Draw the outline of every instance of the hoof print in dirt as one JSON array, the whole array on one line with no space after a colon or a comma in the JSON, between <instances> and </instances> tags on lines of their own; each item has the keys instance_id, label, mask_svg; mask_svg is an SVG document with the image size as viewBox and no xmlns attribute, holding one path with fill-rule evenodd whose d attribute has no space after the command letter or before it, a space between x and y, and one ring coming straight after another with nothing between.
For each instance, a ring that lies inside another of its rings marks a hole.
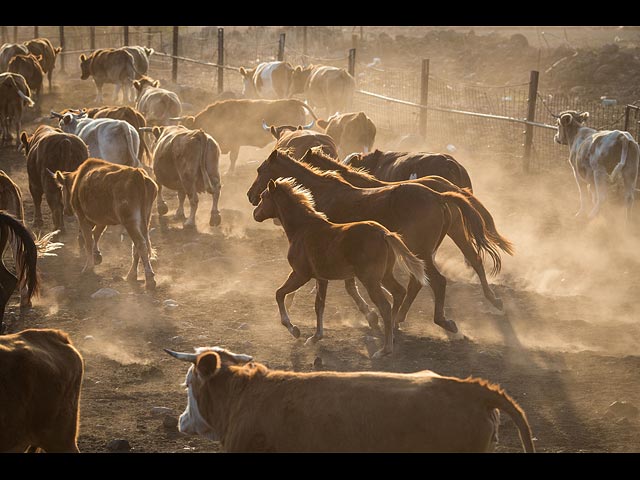
<instances>
[{"instance_id":1,"label":"hoof print in dirt","mask_svg":"<svg viewBox=\"0 0 640 480\"><path fill-rule=\"evenodd\" d=\"M110 441L107 445L107 450L111 452L127 452L131 451L131 447L129 442L125 439L115 439Z\"/></svg>"},{"instance_id":2,"label":"hoof print in dirt","mask_svg":"<svg viewBox=\"0 0 640 480\"><path fill-rule=\"evenodd\" d=\"M167 430L173 431L177 431L178 429L178 420L175 416L169 415L165 415L162 423L163 427Z\"/></svg>"}]
</instances>

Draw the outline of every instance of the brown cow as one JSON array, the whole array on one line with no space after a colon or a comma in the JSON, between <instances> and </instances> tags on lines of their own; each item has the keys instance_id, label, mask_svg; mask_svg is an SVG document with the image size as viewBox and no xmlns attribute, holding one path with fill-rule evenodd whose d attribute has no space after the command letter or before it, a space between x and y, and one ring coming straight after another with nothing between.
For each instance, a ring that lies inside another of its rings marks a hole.
<instances>
[{"instance_id":1,"label":"brown cow","mask_svg":"<svg viewBox=\"0 0 640 480\"><path fill-rule=\"evenodd\" d=\"M342 162L356 168L363 168L379 179L391 182L420 178L425 176L436 175L444 178L461 188L468 188L473 191L471 181L467 171L453 156L443 153L416 153L388 151L384 152L377 149L371 152L350 154Z\"/></svg>"},{"instance_id":2,"label":"brown cow","mask_svg":"<svg viewBox=\"0 0 640 480\"><path fill-rule=\"evenodd\" d=\"M159 215L163 215L168 212L168 208L162 197L162 186L178 191L179 205L174 217L178 219L184 219L184 199L188 195L190 206L190 215L183 224L184 228L195 228L195 217L198 206L198 193L205 192L212 194L212 204L209 225L214 226L219 225L221 220L218 205L221 188L219 165L220 149L217 143L212 137L201 130L190 130L183 126L171 126L163 128L153 127L153 134L158 138L154 151L153 169L158 186L157 207Z\"/></svg>"},{"instance_id":3,"label":"brown cow","mask_svg":"<svg viewBox=\"0 0 640 480\"><path fill-rule=\"evenodd\" d=\"M132 264L127 276L128 281L137 282L137 266L141 258L145 271L145 286L148 291L154 289L156 284L150 260L154 253L149 237L149 226L152 207L157 195L158 186L143 169L114 164L97 158L89 158L73 172L55 171L55 180L62 189L65 213L75 213L85 245L87 258L83 271L92 271L95 266L103 261L98 245L101 236L108 225L123 225L133 242L132 249Z\"/></svg>"},{"instance_id":4,"label":"brown cow","mask_svg":"<svg viewBox=\"0 0 640 480\"><path fill-rule=\"evenodd\" d=\"M42 56L41 64L43 71L47 74L49 89L50 93L52 89L52 74L54 69L57 56L63 49L60 47L54 48L49 39L45 38L37 38L24 42L24 44L30 52L36 56Z\"/></svg>"},{"instance_id":5,"label":"brown cow","mask_svg":"<svg viewBox=\"0 0 640 480\"><path fill-rule=\"evenodd\" d=\"M289 62L280 61L262 62L252 69L247 69L240 67L239 71L243 78L243 97L248 98L277 99L289 97L294 69Z\"/></svg>"},{"instance_id":6,"label":"brown cow","mask_svg":"<svg viewBox=\"0 0 640 480\"><path fill-rule=\"evenodd\" d=\"M29 55L29 49L24 45L20 44L16 44L4 43L0 48L0 72L5 72L11 59L15 56L20 54L25 55Z\"/></svg>"},{"instance_id":7,"label":"brown cow","mask_svg":"<svg viewBox=\"0 0 640 480\"><path fill-rule=\"evenodd\" d=\"M351 107L356 86L354 78L345 69L322 65L316 66L312 65L304 68L299 66L294 71L291 90L293 94L299 93L304 94L310 105L315 108L324 109L327 115L342 111L348 111Z\"/></svg>"},{"instance_id":8,"label":"brown cow","mask_svg":"<svg viewBox=\"0 0 640 480\"><path fill-rule=\"evenodd\" d=\"M145 117L149 126L161 126L170 124L169 118L180 116L182 109L181 101L176 93L159 87L160 82L149 77L144 76L139 80L134 80L133 85L137 92L136 107Z\"/></svg>"},{"instance_id":9,"label":"brown cow","mask_svg":"<svg viewBox=\"0 0 640 480\"><path fill-rule=\"evenodd\" d=\"M293 126L289 125L268 127L264 123L263 128L268 129L276 140L276 144L273 149L287 150L290 156L298 160L302 158L308 149L313 147L317 147L325 154L333 158L338 159L337 147L332 137L326 134L310 130L312 124L305 126Z\"/></svg>"},{"instance_id":10,"label":"brown cow","mask_svg":"<svg viewBox=\"0 0 640 480\"><path fill-rule=\"evenodd\" d=\"M180 431L220 441L224 450L231 452L492 452L497 444L500 419L498 409L508 414L517 428L525 452L534 452L531 431L524 411L502 388L483 379L447 377L427 370L411 373L322 371L305 373L271 369L253 360L251 356L234 353L219 347L196 348L196 353L180 353L165 349L171 356L192 363L186 376L188 404L179 421Z\"/></svg>"},{"instance_id":11,"label":"brown cow","mask_svg":"<svg viewBox=\"0 0 640 480\"><path fill-rule=\"evenodd\" d=\"M27 55L15 55L10 61L8 67L8 71L22 75L25 79L31 91L36 99L36 107L39 111L41 100L41 90L45 74L40 64L42 57L31 54Z\"/></svg>"},{"instance_id":12,"label":"brown cow","mask_svg":"<svg viewBox=\"0 0 640 480\"><path fill-rule=\"evenodd\" d=\"M79 453L77 442L79 427L80 394L84 370L83 359L78 350L73 346L67 333L54 329L28 329L17 333L0 337L0 391L0 452L24 452L28 449L42 449L47 452Z\"/></svg>"},{"instance_id":13,"label":"brown cow","mask_svg":"<svg viewBox=\"0 0 640 480\"><path fill-rule=\"evenodd\" d=\"M127 51L133 56L134 60L134 65L136 72L136 79L142 78L145 74L146 76L149 66L149 60L151 55L155 52L153 48L146 47L140 46L125 46L120 49Z\"/></svg>"},{"instance_id":14,"label":"brown cow","mask_svg":"<svg viewBox=\"0 0 640 480\"><path fill-rule=\"evenodd\" d=\"M130 90L132 82L136 77L135 65L133 56L129 52L119 49L108 48L95 50L88 57L82 53L79 58L82 73L80 79L85 80L92 76L96 86L97 94L95 102L103 102L102 88L105 83L111 83L115 84L113 99L113 103L116 103L120 87L123 91L123 102L125 102L133 100Z\"/></svg>"},{"instance_id":15,"label":"brown cow","mask_svg":"<svg viewBox=\"0 0 640 480\"><path fill-rule=\"evenodd\" d=\"M20 147L19 135L22 125L22 118L24 107L33 107L35 104L30 97L31 92L24 77L19 74L8 72L0 73L0 126L2 129L3 139L2 143L10 143L11 139L10 129L15 124L16 136L16 146Z\"/></svg>"},{"instance_id":16,"label":"brown cow","mask_svg":"<svg viewBox=\"0 0 640 480\"><path fill-rule=\"evenodd\" d=\"M41 227L43 223L41 205L43 193L52 213L54 228L65 232L62 199L60 188L51 176L50 172L61 171L73 171L90 156L86 145L77 135L65 133L60 129L45 125L40 125L30 137L25 131L21 135L21 141L25 151L30 192L34 203L34 214L33 223L35 227Z\"/></svg>"},{"instance_id":17,"label":"brown cow","mask_svg":"<svg viewBox=\"0 0 640 480\"><path fill-rule=\"evenodd\" d=\"M295 99L266 100L244 99L229 99L211 104L195 116L187 116L179 119L184 126L191 129L201 128L218 142L222 153L230 153L230 165L228 173L234 173L240 147L244 145L263 147L272 142L272 136L262 128L263 121L270 125L305 125L305 111L309 112L312 117L317 120L315 113L304 103Z\"/></svg>"},{"instance_id":18,"label":"brown cow","mask_svg":"<svg viewBox=\"0 0 640 480\"><path fill-rule=\"evenodd\" d=\"M337 144L341 157L353 152L368 152L372 149L376 134L376 126L364 112L353 112L355 113L336 114L330 117L326 120L318 120L317 125L324 129L326 134L332 137Z\"/></svg>"}]
</instances>

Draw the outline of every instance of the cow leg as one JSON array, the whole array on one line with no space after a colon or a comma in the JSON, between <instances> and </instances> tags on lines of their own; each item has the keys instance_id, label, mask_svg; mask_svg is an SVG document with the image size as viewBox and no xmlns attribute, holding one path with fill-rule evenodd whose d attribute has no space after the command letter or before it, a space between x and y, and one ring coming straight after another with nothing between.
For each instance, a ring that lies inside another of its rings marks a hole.
<instances>
[{"instance_id":1,"label":"cow leg","mask_svg":"<svg viewBox=\"0 0 640 480\"><path fill-rule=\"evenodd\" d=\"M126 278L130 282L137 282L137 270L140 257L134 243L132 243L132 263Z\"/></svg>"},{"instance_id":2,"label":"cow leg","mask_svg":"<svg viewBox=\"0 0 640 480\"><path fill-rule=\"evenodd\" d=\"M96 103L102 103L103 101L103 94L102 90L103 88L103 84L98 82L99 81L94 80L96 87L97 94L95 100Z\"/></svg>"},{"instance_id":3,"label":"cow leg","mask_svg":"<svg viewBox=\"0 0 640 480\"><path fill-rule=\"evenodd\" d=\"M85 218L78 217L78 221L82 237L84 239L84 243L86 258L86 262L84 268L82 269L82 273L93 271L94 264L93 247L93 241L92 230L94 226L91 222L88 222Z\"/></svg>"},{"instance_id":4,"label":"cow leg","mask_svg":"<svg viewBox=\"0 0 640 480\"><path fill-rule=\"evenodd\" d=\"M227 172L228 175L235 173L236 163L239 153L239 147L235 146L230 149L230 150L229 154L230 164L229 168Z\"/></svg>"},{"instance_id":5,"label":"cow leg","mask_svg":"<svg viewBox=\"0 0 640 480\"><path fill-rule=\"evenodd\" d=\"M623 172L623 187L626 212L625 216L626 220L626 224L629 225L631 221L631 210L632 210L635 198L635 188L637 181L638 171L638 167L635 165L631 172Z\"/></svg>"},{"instance_id":6,"label":"cow leg","mask_svg":"<svg viewBox=\"0 0 640 480\"><path fill-rule=\"evenodd\" d=\"M393 352L393 327L392 308L384 293L380 282L370 279L362 278L359 276L371 299L378 309L383 320L384 326L384 341L382 349L379 350L373 354L372 358L380 358Z\"/></svg>"},{"instance_id":7,"label":"cow leg","mask_svg":"<svg viewBox=\"0 0 640 480\"><path fill-rule=\"evenodd\" d=\"M106 228L106 225L96 225L93 229L93 260L95 265L98 265L102 263L102 257L98 244L101 237L103 233Z\"/></svg>"},{"instance_id":8,"label":"cow leg","mask_svg":"<svg viewBox=\"0 0 640 480\"><path fill-rule=\"evenodd\" d=\"M285 296L290 293L295 291L309 281L310 277L303 276L292 270L284 283L276 292L276 301L278 306L282 324L284 325L295 338L299 338L300 334L298 326L292 325L285 307L284 302Z\"/></svg>"},{"instance_id":9,"label":"cow leg","mask_svg":"<svg viewBox=\"0 0 640 480\"><path fill-rule=\"evenodd\" d=\"M220 187L218 182L217 186L214 182L214 191L212 194L212 205L210 214L210 218L209 225L214 227L220 225L221 221L221 217L220 213L218 209L218 205L220 196Z\"/></svg>"},{"instance_id":10,"label":"cow leg","mask_svg":"<svg viewBox=\"0 0 640 480\"><path fill-rule=\"evenodd\" d=\"M599 169L594 172L594 184L595 188L596 202L589 214L589 219L593 219L599 212L603 203L605 202L607 195L608 183L608 176L607 172L603 169Z\"/></svg>"},{"instance_id":11,"label":"cow leg","mask_svg":"<svg viewBox=\"0 0 640 480\"><path fill-rule=\"evenodd\" d=\"M178 190L178 195L179 205L174 215L174 219L177 220L183 220L185 219L184 210L184 204L186 196L185 192L181 190Z\"/></svg>"},{"instance_id":12,"label":"cow leg","mask_svg":"<svg viewBox=\"0 0 640 480\"><path fill-rule=\"evenodd\" d=\"M162 186L159 182L157 183L158 187L158 192L156 200L157 210L159 215L164 215L168 213L168 207L162 196Z\"/></svg>"},{"instance_id":13,"label":"cow leg","mask_svg":"<svg viewBox=\"0 0 640 480\"><path fill-rule=\"evenodd\" d=\"M33 200L34 206L33 227L43 227L43 221L41 207L43 193L40 189L35 188L30 185L30 192ZM59 228L55 226L55 215L54 217L54 228ZM51 208L51 203L49 203L49 204Z\"/></svg>"},{"instance_id":14,"label":"cow leg","mask_svg":"<svg viewBox=\"0 0 640 480\"><path fill-rule=\"evenodd\" d=\"M112 101L114 105L118 103L117 102L119 94L121 88L121 84L119 83L115 83L113 96L113 100ZM123 95L124 97L124 93L123 91Z\"/></svg>"},{"instance_id":15,"label":"cow leg","mask_svg":"<svg viewBox=\"0 0 640 480\"><path fill-rule=\"evenodd\" d=\"M189 217L183 224L183 228L195 228L196 226L195 218L198 207L199 200L195 186L195 182L194 182L193 188L190 189L190 193L188 195L189 202L190 208L190 213Z\"/></svg>"},{"instance_id":16,"label":"cow leg","mask_svg":"<svg viewBox=\"0 0 640 480\"><path fill-rule=\"evenodd\" d=\"M134 244L136 252L132 252L133 261L132 262L132 269L137 278L137 262L136 255L138 255L143 264L145 271L145 290L154 290L156 285L155 276L150 261L150 249L147 245L147 240L141 232L140 225L131 225L127 224L126 227L129 234ZM131 276L131 270L127 276L128 280Z\"/></svg>"},{"instance_id":17,"label":"cow leg","mask_svg":"<svg viewBox=\"0 0 640 480\"><path fill-rule=\"evenodd\" d=\"M582 215L585 210L586 205L585 204L585 200L582 187L582 181L579 177L578 173L573 165L572 166L575 180L577 185L579 196L580 206L578 212L575 213L575 216L578 217Z\"/></svg>"},{"instance_id":18,"label":"cow leg","mask_svg":"<svg viewBox=\"0 0 640 480\"><path fill-rule=\"evenodd\" d=\"M316 293L315 308L317 325L315 334L306 340L305 345L312 345L323 338L323 315L325 307L326 295L328 284L328 280L317 280L316 287L317 285Z\"/></svg>"},{"instance_id":19,"label":"cow leg","mask_svg":"<svg viewBox=\"0 0 640 480\"><path fill-rule=\"evenodd\" d=\"M378 329L378 316L375 311L371 308L360 294L356 285L355 278L345 279L345 288L348 294L352 297L356 304L359 310L366 318L370 327L373 329Z\"/></svg>"}]
</instances>

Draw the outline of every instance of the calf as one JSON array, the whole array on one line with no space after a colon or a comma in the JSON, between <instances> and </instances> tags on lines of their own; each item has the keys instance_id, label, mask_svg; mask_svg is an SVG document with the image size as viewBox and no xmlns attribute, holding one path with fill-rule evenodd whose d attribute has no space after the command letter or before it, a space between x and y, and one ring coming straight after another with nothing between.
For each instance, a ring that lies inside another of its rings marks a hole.
<instances>
[{"instance_id":1,"label":"calf","mask_svg":"<svg viewBox=\"0 0 640 480\"><path fill-rule=\"evenodd\" d=\"M621 179L626 207L626 219L629 220L634 201L634 195L637 181L640 157L640 148L629 132L616 130L597 131L584 125L589 116L588 112L580 112L569 110L558 115L557 122L558 131L553 138L556 143L570 146L569 162L572 168L578 189L580 202L580 207L575 216L580 216L587 209L581 185L586 185L591 192L593 206L589 214L589 218L594 218L600 210L602 205L606 198L609 182L614 183Z\"/></svg>"},{"instance_id":2,"label":"calf","mask_svg":"<svg viewBox=\"0 0 640 480\"><path fill-rule=\"evenodd\" d=\"M60 47L54 48L50 40L46 38L36 38L23 43L31 54L37 56L41 56L42 58L40 62L42 68L48 79L49 93L52 89L52 74L54 69L57 56L63 49Z\"/></svg>"},{"instance_id":3,"label":"calf","mask_svg":"<svg viewBox=\"0 0 640 480\"><path fill-rule=\"evenodd\" d=\"M83 358L64 331L52 329L28 329L17 333L0 337L0 391L0 452L21 452L40 448L47 452L79 453L77 442L79 426L80 395L84 369Z\"/></svg>"},{"instance_id":4,"label":"calf","mask_svg":"<svg viewBox=\"0 0 640 480\"><path fill-rule=\"evenodd\" d=\"M85 80L92 76L96 87L97 93L95 102L103 102L102 88L105 83L111 83L115 84L113 102L116 103L120 88L122 88L123 94L123 102L127 102L133 100L132 96L130 92L132 82L136 77L135 63L134 58L127 50L107 48L95 50L87 57L84 53L79 56L81 71L81 79Z\"/></svg>"},{"instance_id":5,"label":"calf","mask_svg":"<svg viewBox=\"0 0 640 480\"><path fill-rule=\"evenodd\" d=\"M153 290L156 284L150 260L154 254L149 237L149 227L152 207L157 195L158 187L143 169L114 164L97 158L89 158L72 172L55 171L54 178L62 190L65 212L76 216L84 244L87 257L83 272L93 270L94 266L102 262L102 256L97 245L107 225L123 225L132 241L132 264L127 276L127 281L136 282L138 264L141 258L145 272L145 286L147 290Z\"/></svg>"},{"instance_id":6,"label":"calf","mask_svg":"<svg viewBox=\"0 0 640 480\"><path fill-rule=\"evenodd\" d=\"M356 86L354 77L349 74L344 68L320 65L316 66L312 65L308 67L296 67L292 79L291 94L303 93L312 107L324 109L328 116L340 111L350 111Z\"/></svg>"},{"instance_id":7,"label":"calf","mask_svg":"<svg viewBox=\"0 0 640 480\"><path fill-rule=\"evenodd\" d=\"M30 137L25 131L21 135L21 141L26 154L29 188L34 204L34 215L33 224L37 227L43 227L43 222L41 208L42 196L44 195L52 214L53 223L56 230L65 231L62 198L60 190L57 184L51 176L49 172L62 171L73 171L90 156L86 145L77 135L65 133L60 129L45 125L40 125Z\"/></svg>"},{"instance_id":8,"label":"calf","mask_svg":"<svg viewBox=\"0 0 640 480\"><path fill-rule=\"evenodd\" d=\"M41 90L45 73L40 64L42 57L31 54L27 55L15 55L10 61L8 67L8 71L22 75L25 79L31 91L36 99L36 107L39 111L41 100Z\"/></svg>"},{"instance_id":9,"label":"calf","mask_svg":"<svg viewBox=\"0 0 640 480\"><path fill-rule=\"evenodd\" d=\"M318 147L322 152L331 157L337 159L338 157L337 148L333 138L328 135L310 130L313 125L313 121L310 125L293 127L289 125L279 126L268 126L263 122L263 129L268 129L276 140L275 149L287 150L290 156L298 160L302 158L308 149L314 147Z\"/></svg>"},{"instance_id":10,"label":"calf","mask_svg":"<svg viewBox=\"0 0 640 480\"><path fill-rule=\"evenodd\" d=\"M178 191L179 204L175 217L179 219L184 219L184 199L188 195L190 206L190 216L184 223L185 228L195 228L195 217L198 206L198 193L205 191L212 195L212 204L209 224L213 227L219 225L221 221L218 205L221 188L219 165L220 149L217 143L212 137L201 130L190 130L182 126L171 126L163 128L153 127L153 133L158 138L154 151L153 169L158 186L157 208L160 215L168 213L168 208L162 197L162 186Z\"/></svg>"},{"instance_id":11,"label":"calf","mask_svg":"<svg viewBox=\"0 0 640 480\"><path fill-rule=\"evenodd\" d=\"M492 452L498 441L499 409L508 414L517 428L525 452L534 452L531 431L524 412L513 399L498 386L481 379L445 377L428 370L407 374L383 372L337 372L327 371L306 373L269 369L264 365L253 361L251 356L234 353L219 347L197 348L195 354L164 351L181 360L191 362L186 378L188 404L179 421L180 431L219 441L227 452Z\"/></svg>"},{"instance_id":12,"label":"calf","mask_svg":"<svg viewBox=\"0 0 640 480\"><path fill-rule=\"evenodd\" d=\"M59 119L59 126L64 132L75 134L85 142L89 149L90 155L116 164L137 167L144 167L137 156L140 145L140 141L138 133L134 127L126 121L109 118L90 119L85 112L77 113L69 112L63 114L52 111L51 116Z\"/></svg>"},{"instance_id":13,"label":"calf","mask_svg":"<svg viewBox=\"0 0 640 480\"><path fill-rule=\"evenodd\" d=\"M180 99L176 93L159 87L161 83L148 77L143 77L139 80L134 80L133 85L137 92L136 107L145 117L149 125L154 126L159 126L168 125L170 117L176 117L181 115L182 108Z\"/></svg>"},{"instance_id":14,"label":"calf","mask_svg":"<svg viewBox=\"0 0 640 480\"><path fill-rule=\"evenodd\" d=\"M22 118L24 107L33 107L35 104L30 97L31 92L24 77L15 73L8 72L0 74L0 127L2 128L3 140L1 144L10 143L11 139L10 127L15 126L16 136L16 146L19 146L19 135L22 125Z\"/></svg>"},{"instance_id":15,"label":"calf","mask_svg":"<svg viewBox=\"0 0 640 480\"><path fill-rule=\"evenodd\" d=\"M324 129L326 134L330 136L334 139L338 146L341 156L354 152L369 152L373 146L376 134L376 126L364 112L337 114L330 117L326 120L318 120L318 126Z\"/></svg>"},{"instance_id":16,"label":"calf","mask_svg":"<svg viewBox=\"0 0 640 480\"><path fill-rule=\"evenodd\" d=\"M262 62L252 69L246 69L241 66L239 71L243 78L243 97L248 98L277 99L290 97L290 89L294 70L289 62L280 61Z\"/></svg>"},{"instance_id":17,"label":"calf","mask_svg":"<svg viewBox=\"0 0 640 480\"><path fill-rule=\"evenodd\" d=\"M436 175L444 178L461 188L468 188L472 192L472 186L470 178L465 168L450 155L446 154L400 152L389 151L384 152L377 149L371 152L362 154L358 153L350 154L342 162L355 168L363 168L379 179L391 182L420 178L426 176Z\"/></svg>"}]
</instances>

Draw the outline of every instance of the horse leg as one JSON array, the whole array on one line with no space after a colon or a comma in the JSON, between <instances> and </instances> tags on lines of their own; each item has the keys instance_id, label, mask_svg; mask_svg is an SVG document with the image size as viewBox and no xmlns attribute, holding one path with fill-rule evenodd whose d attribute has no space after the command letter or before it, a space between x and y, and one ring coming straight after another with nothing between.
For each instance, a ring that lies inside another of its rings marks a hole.
<instances>
[{"instance_id":1,"label":"horse leg","mask_svg":"<svg viewBox=\"0 0 640 480\"><path fill-rule=\"evenodd\" d=\"M430 280L430 285L434 294L434 323L439 326L452 333L458 333L458 328L454 321L445 319L444 305L446 290L446 279L440 272L430 257L425 263L425 269Z\"/></svg>"},{"instance_id":2,"label":"horse leg","mask_svg":"<svg viewBox=\"0 0 640 480\"><path fill-rule=\"evenodd\" d=\"M398 328L397 318L398 312L406 296L406 290L396 279L393 274L393 262L390 268L388 268L382 280L383 285L391 294L393 298L392 311L392 317L394 321L394 328Z\"/></svg>"},{"instance_id":3,"label":"horse leg","mask_svg":"<svg viewBox=\"0 0 640 480\"><path fill-rule=\"evenodd\" d=\"M310 345L315 343L323 338L323 315L325 306L327 287L328 289L328 280L318 280L316 292L315 309L317 320L317 326L315 334L306 340L305 345Z\"/></svg>"},{"instance_id":4,"label":"horse leg","mask_svg":"<svg viewBox=\"0 0 640 480\"><path fill-rule=\"evenodd\" d=\"M289 275L287 279L276 292L276 301L278 306L282 324L284 325L295 338L299 338L300 334L300 329L296 326L291 324L289 317L284 304L285 295L295 291L309 281L311 277L305 277L292 270Z\"/></svg>"},{"instance_id":5,"label":"horse leg","mask_svg":"<svg viewBox=\"0 0 640 480\"><path fill-rule=\"evenodd\" d=\"M355 278L345 279L345 288L347 292L354 300L359 310L366 318L370 327L373 329L379 329L378 320L378 316L375 311L371 308L360 294L356 285Z\"/></svg>"},{"instance_id":6,"label":"horse leg","mask_svg":"<svg viewBox=\"0 0 640 480\"><path fill-rule=\"evenodd\" d=\"M607 195L607 189L608 175L604 169L599 169L594 172L594 176L595 192L596 200L595 204L589 214L589 219L593 219L599 212L603 203L605 202Z\"/></svg>"},{"instance_id":7,"label":"horse leg","mask_svg":"<svg viewBox=\"0 0 640 480\"><path fill-rule=\"evenodd\" d=\"M383 291L381 283L373 279L363 278L358 276L366 289L371 299L378 309L382 317L384 325L384 341L382 349L379 350L373 354L372 358L380 358L393 352L393 327L392 308Z\"/></svg>"},{"instance_id":8,"label":"horse leg","mask_svg":"<svg viewBox=\"0 0 640 480\"><path fill-rule=\"evenodd\" d=\"M174 215L174 219L177 220L183 220L185 219L184 210L184 204L186 196L184 190L178 190L178 195L179 205Z\"/></svg>"},{"instance_id":9,"label":"horse leg","mask_svg":"<svg viewBox=\"0 0 640 480\"><path fill-rule=\"evenodd\" d=\"M421 290L422 286L413 276L410 276L408 285L406 291L406 295L395 318L396 325L405 321L409 310L419 291Z\"/></svg>"},{"instance_id":10,"label":"horse leg","mask_svg":"<svg viewBox=\"0 0 640 480\"><path fill-rule=\"evenodd\" d=\"M497 297L491 287L489 286L482 260L482 259L465 234L460 222L455 222L448 231L449 236L463 254L467 262L475 271L480 281L485 298L489 300L495 307L501 310L503 309L503 301Z\"/></svg>"}]
</instances>

